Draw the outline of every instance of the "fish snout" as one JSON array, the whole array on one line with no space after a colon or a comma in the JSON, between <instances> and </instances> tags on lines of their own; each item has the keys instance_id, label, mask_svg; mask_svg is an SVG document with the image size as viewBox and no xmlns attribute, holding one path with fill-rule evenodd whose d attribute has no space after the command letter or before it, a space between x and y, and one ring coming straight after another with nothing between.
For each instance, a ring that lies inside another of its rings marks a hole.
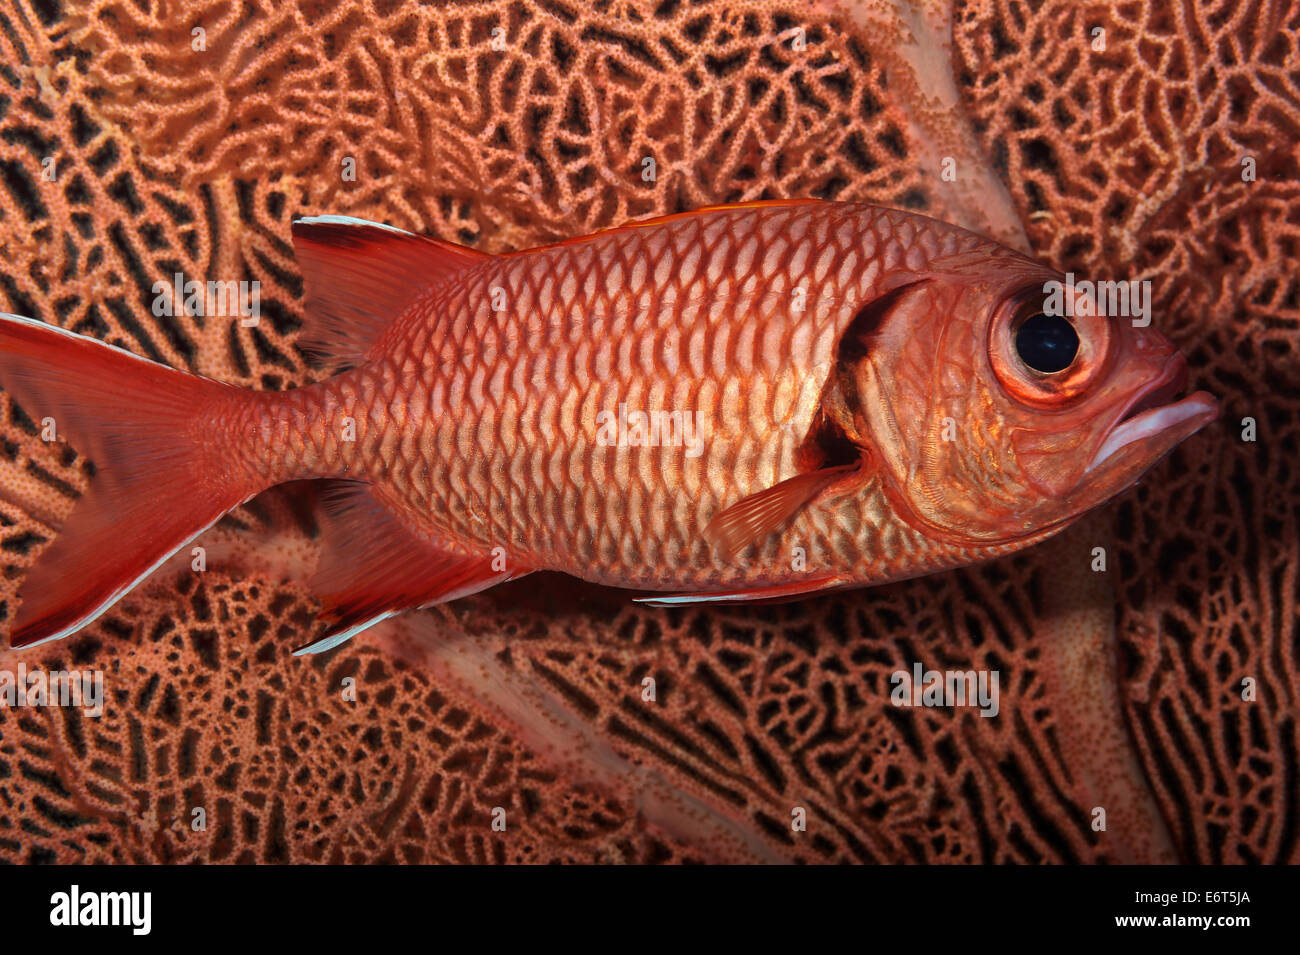
<instances>
[{"instance_id":1,"label":"fish snout","mask_svg":"<svg viewBox=\"0 0 1300 955\"><path fill-rule=\"evenodd\" d=\"M1201 391L1179 398L1187 389L1189 378L1187 360L1162 336L1157 336L1169 346L1163 352L1167 355L1158 374L1137 390L1114 418L1085 472L1090 474L1126 450L1132 452L1144 446L1150 450L1148 465L1175 445L1220 417L1219 401L1208 393ZM1155 356L1149 350L1146 359L1150 363Z\"/></svg>"}]
</instances>

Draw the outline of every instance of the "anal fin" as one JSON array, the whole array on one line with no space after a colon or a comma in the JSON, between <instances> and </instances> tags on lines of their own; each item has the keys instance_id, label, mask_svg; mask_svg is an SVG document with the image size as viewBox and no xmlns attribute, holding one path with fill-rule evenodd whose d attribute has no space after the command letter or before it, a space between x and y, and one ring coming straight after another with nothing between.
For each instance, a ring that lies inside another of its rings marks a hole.
<instances>
[{"instance_id":1,"label":"anal fin","mask_svg":"<svg viewBox=\"0 0 1300 955\"><path fill-rule=\"evenodd\" d=\"M650 597L637 598L636 602L652 606L665 607L704 604L765 604L789 602L817 592L832 590L845 583L842 577L834 575L824 575L789 583L726 591L692 594L688 593L659 595Z\"/></svg>"},{"instance_id":2,"label":"anal fin","mask_svg":"<svg viewBox=\"0 0 1300 955\"><path fill-rule=\"evenodd\" d=\"M293 651L297 654L317 653L334 648L370 626L397 613L467 596L529 572L530 568L512 567L503 568L491 554L453 552L406 524L383 499L382 492L370 485L343 481L326 498L325 548L311 586L325 604L321 616L327 625L312 642Z\"/></svg>"}]
</instances>

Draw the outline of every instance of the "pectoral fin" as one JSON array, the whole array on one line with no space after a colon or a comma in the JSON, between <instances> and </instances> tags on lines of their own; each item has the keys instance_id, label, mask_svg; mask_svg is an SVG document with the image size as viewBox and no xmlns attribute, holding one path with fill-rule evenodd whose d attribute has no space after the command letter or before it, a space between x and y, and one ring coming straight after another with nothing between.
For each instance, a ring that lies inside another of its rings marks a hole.
<instances>
[{"instance_id":1,"label":"pectoral fin","mask_svg":"<svg viewBox=\"0 0 1300 955\"><path fill-rule=\"evenodd\" d=\"M723 555L731 556L751 544L760 542L795 516L802 508L834 482L860 469L861 461L799 474L762 491L747 497L718 513L703 530L703 537Z\"/></svg>"}]
</instances>

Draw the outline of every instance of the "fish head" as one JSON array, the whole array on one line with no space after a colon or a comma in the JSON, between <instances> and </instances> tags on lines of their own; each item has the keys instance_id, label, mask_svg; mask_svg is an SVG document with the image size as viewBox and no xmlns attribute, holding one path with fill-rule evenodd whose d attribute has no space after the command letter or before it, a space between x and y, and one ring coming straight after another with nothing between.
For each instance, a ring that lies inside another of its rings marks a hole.
<instances>
[{"instance_id":1,"label":"fish head","mask_svg":"<svg viewBox=\"0 0 1300 955\"><path fill-rule=\"evenodd\" d=\"M1011 252L943 264L932 273L913 276L883 316L876 316L867 342L858 344L852 369L858 431L882 470L886 494L907 520L932 534L972 544L1018 541L1064 524L1127 488L1176 445L1218 416L1218 402L1204 391L1178 399L1187 382L1187 363L1169 340L1152 327L1139 327L1132 318L1100 316L1094 300L1070 286L1065 277Z\"/></svg>"}]
</instances>

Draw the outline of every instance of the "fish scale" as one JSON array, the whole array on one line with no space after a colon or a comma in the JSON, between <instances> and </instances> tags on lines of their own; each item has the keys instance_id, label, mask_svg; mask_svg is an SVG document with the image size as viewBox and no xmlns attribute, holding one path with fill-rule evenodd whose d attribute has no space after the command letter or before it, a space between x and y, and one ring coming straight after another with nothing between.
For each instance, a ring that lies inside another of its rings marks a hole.
<instances>
[{"instance_id":1,"label":"fish scale","mask_svg":"<svg viewBox=\"0 0 1300 955\"><path fill-rule=\"evenodd\" d=\"M837 338L862 302L870 301L909 251L890 230L903 215L871 207L849 207L832 219L815 206L722 209L710 219L684 218L605 234L528 253L492 258L399 318L374 362L301 391L317 401L283 426L258 464L260 479L361 476L389 490L429 538L450 545L501 546L528 567L587 566L602 584L651 589L774 584L807 576L791 566L795 547L803 548L807 567L852 565L865 580L896 577L894 553L905 563L929 543L894 516L880 491L845 499L839 506L797 517L786 530L734 561L713 554L699 534L714 512L796 474L796 453L810 426ZM617 415L620 408L695 413L706 433L703 454L691 460L681 447L602 447L597 441L599 411ZM912 231L913 242L927 238L930 255L969 250L980 240L937 223L938 235ZM358 422L355 443L343 442L337 420L323 442L321 424L346 412ZM388 404L399 393L413 414L402 422ZM836 268L873 254L874 269ZM804 311L792 307L795 287L807 289ZM507 306L491 309L493 289L503 289ZM949 557L958 563L970 556L964 547Z\"/></svg>"},{"instance_id":2,"label":"fish scale","mask_svg":"<svg viewBox=\"0 0 1300 955\"><path fill-rule=\"evenodd\" d=\"M660 602L775 599L914 576L1010 552L1042 539L1136 480L1159 456L1218 414L1203 392L1162 407L1185 376L1182 360L1158 333L1079 317L1065 327L1076 343L1072 362L1049 373L1028 364L1015 333L1058 274L986 239L931 219L868 205L802 200L740 204L655 220L497 257L344 216L298 220L293 235L308 294L307 342L341 370L319 383L286 392L257 393L199 379L29 319L0 315L0 378L38 419L51 413L104 470L28 578L10 639L17 647L64 636L91 621L224 513L268 486L300 479L335 479L314 587L322 598L324 630L305 650L325 650L391 613L465 596L533 570L561 570L603 584L668 593ZM669 415L694 427L657 442L629 440L628 426L644 415ZM1039 313L1034 335L1066 334Z\"/></svg>"}]
</instances>

